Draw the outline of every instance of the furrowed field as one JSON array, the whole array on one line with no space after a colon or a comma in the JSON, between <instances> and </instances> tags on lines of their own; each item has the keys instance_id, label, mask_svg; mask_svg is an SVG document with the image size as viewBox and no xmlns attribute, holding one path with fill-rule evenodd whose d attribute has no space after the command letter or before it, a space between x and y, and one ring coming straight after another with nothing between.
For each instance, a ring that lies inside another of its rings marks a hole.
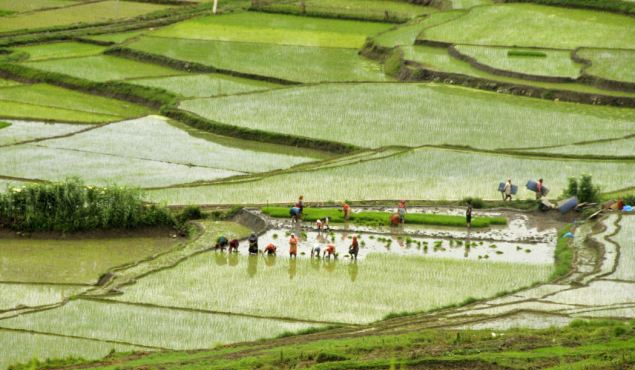
<instances>
[{"instance_id":1,"label":"furrowed field","mask_svg":"<svg viewBox=\"0 0 635 370\"><path fill-rule=\"evenodd\" d=\"M635 194L635 4L626 1L528 0L520 3L479 0L404 1L398 0L219 0L216 15L211 1L149 0L0 0L0 370L107 369L399 369L498 370L631 369L635 364L635 276L633 272L635 217L627 213ZM541 178L550 191L541 203L525 183ZM510 178L518 190L507 203L498 185ZM291 209L303 195L304 220L291 220ZM221 236L238 244L237 254L224 249ZM400 199L408 204L405 215L396 207ZM473 205L474 218L466 218L466 205ZM252 232L259 242L248 251ZM292 234L299 240L293 257Z\"/></svg>"}]
</instances>

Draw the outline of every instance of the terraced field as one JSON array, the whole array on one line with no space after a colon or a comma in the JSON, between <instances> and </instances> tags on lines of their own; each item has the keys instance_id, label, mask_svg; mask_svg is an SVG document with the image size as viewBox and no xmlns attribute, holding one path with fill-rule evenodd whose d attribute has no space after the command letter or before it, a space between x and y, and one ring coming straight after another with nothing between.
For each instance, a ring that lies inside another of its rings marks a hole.
<instances>
[{"instance_id":1,"label":"terraced field","mask_svg":"<svg viewBox=\"0 0 635 370\"><path fill-rule=\"evenodd\" d=\"M631 83L635 83L635 54L635 50L622 50L600 49L585 49L580 50L576 53L579 57L589 61L591 66L585 69L585 73L594 76L609 80L622 81Z\"/></svg>"}]
</instances>

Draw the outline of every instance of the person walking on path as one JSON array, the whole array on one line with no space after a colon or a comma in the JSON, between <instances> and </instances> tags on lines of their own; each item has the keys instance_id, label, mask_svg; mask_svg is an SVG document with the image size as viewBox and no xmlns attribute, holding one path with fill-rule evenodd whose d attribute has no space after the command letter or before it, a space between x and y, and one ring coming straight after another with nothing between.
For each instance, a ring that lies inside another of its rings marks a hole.
<instances>
[{"instance_id":1,"label":"person walking on path","mask_svg":"<svg viewBox=\"0 0 635 370\"><path fill-rule=\"evenodd\" d=\"M471 229L471 223L472 219L473 207L471 202L468 202L467 204L467 208L465 216L466 216L466 224L468 229Z\"/></svg>"},{"instance_id":2,"label":"person walking on path","mask_svg":"<svg viewBox=\"0 0 635 370\"><path fill-rule=\"evenodd\" d=\"M296 234L292 234L289 240L289 253L290 257L292 257L297 258L297 252L298 242L298 238L294 235Z\"/></svg>"},{"instance_id":3,"label":"person walking on path","mask_svg":"<svg viewBox=\"0 0 635 370\"><path fill-rule=\"evenodd\" d=\"M405 218L407 210L406 207L406 202L405 200L401 200L399 203L398 208L399 219L401 224L404 224L405 222Z\"/></svg>"},{"instance_id":4,"label":"person walking on path","mask_svg":"<svg viewBox=\"0 0 635 370\"><path fill-rule=\"evenodd\" d=\"M510 179L508 179L504 187L503 192L503 201L512 201L512 180Z\"/></svg>"}]
</instances>

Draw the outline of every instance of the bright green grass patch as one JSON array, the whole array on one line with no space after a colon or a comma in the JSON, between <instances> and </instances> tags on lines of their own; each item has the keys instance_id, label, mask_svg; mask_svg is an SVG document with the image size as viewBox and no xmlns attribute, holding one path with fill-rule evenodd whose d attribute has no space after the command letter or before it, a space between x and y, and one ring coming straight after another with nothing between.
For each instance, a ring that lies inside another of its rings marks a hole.
<instances>
[{"instance_id":1,"label":"bright green grass patch","mask_svg":"<svg viewBox=\"0 0 635 370\"><path fill-rule=\"evenodd\" d=\"M0 154L4 160L0 164L0 173L6 176L57 181L70 177L78 177L84 180L87 184L96 185L106 185L114 183L130 186L147 187L158 187L224 178L243 174L236 171L171 163L164 161L106 154L92 152L90 147L79 150L69 149L58 149L28 144L14 147L0 148ZM30 158L26 162L23 158Z\"/></svg>"},{"instance_id":2,"label":"bright green grass patch","mask_svg":"<svg viewBox=\"0 0 635 370\"><path fill-rule=\"evenodd\" d=\"M500 94L452 86L424 84L383 84L330 84L275 90L258 94L183 101L179 107L215 121L248 128L340 142L373 148L391 145L417 146L427 144L443 144L466 145L481 148L533 147L563 144L594 139L621 137L635 133L635 112L618 108L552 102L544 100ZM553 132L554 127L568 128Z\"/></svg>"},{"instance_id":3,"label":"bright green grass patch","mask_svg":"<svg viewBox=\"0 0 635 370\"><path fill-rule=\"evenodd\" d=\"M337 48L323 48L269 44L239 43L199 40L173 39L157 37L142 37L137 41L130 43L127 47L144 52L158 54L184 61L189 61L203 64L226 70L271 77L300 82L345 81L383 81L391 78L384 75L381 65L373 61L368 60L358 55L356 50Z\"/></svg>"},{"instance_id":4,"label":"bright green grass patch","mask_svg":"<svg viewBox=\"0 0 635 370\"><path fill-rule=\"evenodd\" d=\"M152 35L173 38L212 40L234 42L270 43L286 45L298 45L322 47L358 48L363 45L367 37L389 29L389 25L379 23L304 17L300 16L247 12L218 16L211 16L192 19L169 26L152 33Z\"/></svg>"},{"instance_id":5,"label":"bright green grass patch","mask_svg":"<svg viewBox=\"0 0 635 370\"><path fill-rule=\"evenodd\" d=\"M175 94L188 98L205 97L209 97L223 95L230 95L249 92L273 89L281 86L279 85L262 81L247 79L220 74L201 74L199 75L187 75L134 80L128 81L133 84L164 89Z\"/></svg>"},{"instance_id":6,"label":"bright green grass patch","mask_svg":"<svg viewBox=\"0 0 635 370\"><path fill-rule=\"evenodd\" d=\"M0 121L0 129L3 129L8 127L11 126L11 123L2 121Z\"/></svg>"},{"instance_id":7,"label":"bright green grass patch","mask_svg":"<svg viewBox=\"0 0 635 370\"><path fill-rule=\"evenodd\" d=\"M248 183L222 184L198 187L159 190L148 193L149 198L175 204L218 204L222 203L241 204L288 203L291 194L303 194L308 201L399 199L460 200L467 196L474 196L486 199L500 199L500 194L497 190L498 184L509 177L520 186L519 199L532 198L534 194L523 189L527 180L543 177L554 195L560 194L566 186L568 178L585 173L593 175L594 180L605 192L635 186L632 176L633 162L533 159L511 156L444 150L420 149L385 158L338 167L327 168L318 171L296 172L265 177Z\"/></svg>"},{"instance_id":8,"label":"bright green grass patch","mask_svg":"<svg viewBox=\"0 0 635 370\"><path fill-rule=\"evenodd\" d=\"M620 50L598 49L591 49L585 48L578 51L577 55L590 61L593 64L583 72L587 74L610 80L621 81L635 83L635 50Z\"/></svg>"},{"instance_id":9,"label":"bright green grass patch","mask_svg":"<svg viewBox=\"0 0 635 370\"><path fill-rule=\"evenodd\" d=\"M136 284L123 289L124 295L115 299L119 300L262 315L347 323L365 323L377 320L392 312L427 310L462 302L469 297L488 297L505 290L513 290L545 279L552 271L553 266L461 261L398 256L387 254L372 254L356 264L343 259L336 261L327 261L303 259L292 260L282 257L264 261L262 257L232 256L234 263L219 265L219 254L207 253L193 258L169 270L161 271L139 280ZM233 288L227 289L220 281L231 282Z\"/></svg>"},{"instance_id":10,"label":"bright green grass patch","mask_svg":"<svg viewBox=\"0 0 635 370\"><path fill-rule=\"evenodd\" d=\"M276 320L209 314L197 312L145 307L132 305L76 300L58 309L46 311L37 314L2 320L0 327L27 329L59 334L76 335L88 338L120 341L142 345L174 349L195 349L210 348L220 344L253 340L277 335L287 331L296 331L310 327L310 324Z\"/></svg>"},{"instance_id":11,"label":"bright green grass patch","mask_svg":"<svg viewBox=\"0 0 635 370\"><path fill-rule=\"evenodd\" d=\"M10 80L5 80L0 78L0 88L16 86L20 85L20 83L16 81Z\"/></svg>"},{"instance_id":12,"label":"bright green grass patch","mask_svg":"<svg viewBox=\"0 0 635 370\"><path fill-rule=\"evenodd\" d=\"M154 255L171 249L181 240L170 238L167 230L163 230L165 235L157 236L137 236L130 234L126 236L110 238L89 237L85 238L51 239L6 238L0 239L0 251L3 262L0 266L0 281L51 283L71 283L92 284L96 283L100 275L117 266L141 260Z\"/></svg>"},{"instance_id":13,"label":"bright green grass patch","mask_svg":"<svg viewBox=\"0 0 635 370\"><path fill-rule=\"evenodd\" d=\"M87 36L83 38L91 40L111 42L118 43L122 43L130 39L141 35L145 33L145 30L138 30L134 31L109 34L104 34L92 36Z\"/></svg>"},{"instance_id":14,"label":"bright green grass patch","mask_svg":"<svg viewBox=\"0 0 635 370\"><path fill-rule=\"evenodd\" d=\"M39 11L34 13L13 15L3 18L0 24L0 32L7 32L28 29L37 29L51 27L71 25L79 23L97 23L136 17L145 14L169 8L167 6L148 3L108 0L106 1L96 2L63 8Z\"/></svg>"},{"instance_id":15,"label":"bright green grass patch","mask_svg":"<svg viewBox=\"0 0 635 370\"><path fill-rule=\"evenodd\" d=\"M271 3L258 7L268 11L310 15L326 17L363 19L379 21L405 21L416 17L422 15L434 13L436 9L432 7L417 5L399 1L371 0L307 0L303 1L279 1Z\"/></svg>"},{"instance_id":16,"label":"bright green grass patch","mask_svg":"<svg viewBox=\"0 0 635 370\"><path fill-rule=\"evenodd\" d=\"M14 309L20 306L24 306L33 307L58 303L69 297L79 293L85 288L79 287L55 285L21 284L14 284L0 283L0 311ZM23 268L30 268L23 265Z\"/></svg>"},{"instance_id":17,"label":"bright green grass patch","mask_svg":"<svg viewBox=\"0 0 635 370\"><path fill-rule=\"evenodd\" d=\"M571 60L571 51L567 50L539 50L543 57L528 56L524 53L521 55L510 55L515 49L504 48L500 47L490 47L463 45L459 45L455 47L461 53L475 58L478 62L497 69L539 76L578 78L582 65Z\"/></svg>"},{"instance_id":18,"label":"bright green grass patch","mask_svg":"<svg viewBox=\"0 0 635 370\"><path fill-rule=\"evenodd\" d=\"M473 67L468 63L455 58L449 55L446 48L438 47L420 46L418 45L413 47L402 47L404 54L406 60L410 60L422 64L425 68L437 71L444 72L461 74L509 84L535 86L535 87L556 90L568 90L577 92L615 96L622 96L635 97L635 94L623 92L601 89L590 85L578 83L557 83L541 82L501 76L492 74Z\"/></svg>"},{"instance_id":19,"label":"bright green grass patch","mask_svg":"<svg viewBox=\"0 0 635 370\"><path fill-rule=\"evenodd\" d=\"M46 141L40 144L52 148L75 150L83 150L88 149L92 152L123 157L161 161L189 166L197 166L235 172L235 173L262 172L289 167L312 160L312 158L298 155L288 155L263 151L251 150L241 147L239 141L232 144L228 142L219 143L183 130L185 125L171 124L160 117L152 116L135 120L116 123L70 137Z\"/></svg>"},{"instance_id":20,"label":"bright green grass patch","mask_svg":"<svg viewBox=\"0 0 635 370\"><path fill-rule=\"evenodd\" d=\"M183 72L156 65L111 56L102 55L85 57L33 62L26 63L27 66L49 72L53 72L60 73L97 82L135 78L163 76L186 74Z\"/></svg>"},{"instance_id":21,"label":"bright green grass patch","mask_svg":"<svg viewBox=\"0 0 635 370\"><path fill-rule=\"evenodd\" d=\"M407 24L398 26L386 32L382 33L372 38L376 44L385 47L392 47L402 45L413 45L417 37L423 30L443 23L448 22L465 14L466 12L462 10L451 10L442 12L434 13L424 18L418 18Z\"/></svg>"},{"instance_id":22,"label":"bright green grass patch","mask_svg":"<svg viewBox=\"0 0 635 370\"><path fill-rule=\"evenodd\" d=\"M148 109L139 105L127 102L96 96L86 94L45 84L37 84L20 86L8 89L0 89L0 100L29 104L37 104L41 106L66 109L93 114L100 114L125 118L128 117L137 117L148 113Z\"/></svg>"},{"instance_id":23,"label":"bright green grass patch","mask_svg":"<svg viewBox=\"0 0 635 370\"><path fill-rule=\"evenodd\" d=\"M86 127L74 124L66 124L56 123L54 124L41 122L19 121L14 121L11 125L0 132L0 145L8 145L30 140L69 134L86 128Z\"/></svg>"},{"instance_id":24,"label":"bright green grass patch","mask_svg":"<svg viewBox=\"0 0 635 370\"><path fill-rule=\"evenodd\" d=\"M37 10L47 8L54 8L70 6L78 3L70 0L31 0L27 1L5 0L0 0L0 9L15 12L24 12Z\"/></svg>"},{"instance_id":25,"label":"bright green grass patch","mask_svg":"<svg viewBox=\"0 0 635 370\"><path fill-rule=\"evenodd\" d=\"M405 223L410 224L420 224L459 227L466 227L465 217L461 216L447 215L425 214L410 213L405 215ZM302 219L305 221L314 221L328 217L331 222L340 223L345 222L342 210L331 208L305 208ZM355 212L350 215L350 221L360 223L372 223L389 225L391 213L385 212L370 212ZM486 227L493 225L504 225L508 222L504 217L475 217L472 221L472 226L477 228ZM289 207L265 207L261 210L267 215L278 218L289 218Z\"/></svg>"},{"instance_id":26,"label":"bright green grass patch","mask_svg":"<svg viewBox=\"0 0 635 370\"><path fill-rule=\"evenodd\" d=\"M544 152L560 154L583 155L592 156L613 156L617 157L624 156L632 157L635 156L635 138L628 138L626 139L621 139L588 144L578 145L568 145L552 148L541 149L535 151L540 152Z\"/></svg>"},{"instance_id":27,"label":"bright green grass patch","mask_svg":"<svg viewBox=\"0 0 635 370\"><path fill-rule=\"evenodd\" d=\"M635 43L635 20L631 17L605 12L525 4L506 4L472 8L468 14L454 21L428 29L419 38L458 44L474 44L496 46L531 46L551 48L572 49L583 46L614 48L631 48ZM619 37L606 37L606 35L619 35Z\"/></svg>"},{"instance_id":28,"label":"bright green grass patch","mask_svg":"<svg viewBox=\"0 0 635 370\"><path fill-rule=\"evenodd\" d=\"M556 279L565 275L572 269L573 257L574 253L573 249L571 245L573 241L572 239L562 237L567 233L571 231L571 225L567 225L565 228L561 229L558 233L558 240L556 245L555 254L555 268L552 275L550 280Z\"/></svg>"},{"instance_id":29,"label":"bright green grass patch","mask_svg":"<svg viewBox=\"0 0 635 370\"><path fill-rule=\"evenodd\" d=\"M117 121L122 117L111 115L84 112L75 110L43 106L0 100L0 118L53 121L62 122L91 123L101 123Z\"/></svg>"},{"instance_id":30,"label":"bright green grass patch","mask_svg":"<svg viewBox=\"0 0 635 370\"><path fill-rule=\"evenodd\" d=\"M20 362L27 362L34 358L40 359L70 357L83 358L87 360L94 360L102 358L109 354L113 349L122 352L129 352L142 350L138 347L81 339L67 338L49 335L22 333L0 329L0 369L4 369L13 364Z\"/></svg>"},{"instance_id":31,"label":"bright green grass patch","mask_svg":"<svg viewBox=\"0 0 635 370\"><path fill-rule=\"evenodd\" d=\"M13 50L17 52L25 52L29 54L29 60L35 61L40 60L60 58L77 57L87 56L99 54L105 50L105 47L91 44L75 42L58 42L54 43L37 45L32 45L14 48Z\"/></svg>"}]
</instances>

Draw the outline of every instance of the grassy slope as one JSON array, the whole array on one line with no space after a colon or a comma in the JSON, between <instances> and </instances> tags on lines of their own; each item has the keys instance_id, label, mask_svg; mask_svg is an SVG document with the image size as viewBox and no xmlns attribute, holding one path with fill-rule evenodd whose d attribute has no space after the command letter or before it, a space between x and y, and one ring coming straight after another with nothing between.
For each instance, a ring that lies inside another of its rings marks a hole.
<instances>
[{"instance_id":1,"label":"grassy slope","mask_svg":"<svg viewBox=\"0 0 635 370\"><path fill-rule=\"evenodd\" d=\"M14 51L19 52L25 52L29 54L29 59L30 61L58 58L80 57L100 54L106 47L96 45L74 42L58 42L56 43L32 45L13 48Z\"/></svg>"},{"instance_id":2,"label":"grassy slope","mask_svg":"<svg viewBox=\"0 0 635 370\"><path fill-rule=\"evenodd\" d=\"M578 51L577 55L592 62L592 66L585 70L585 73L591 75L610 80L622 81L626 82L635 83L635 50L620 50L598 49L590 49L586 48Z\"/></svg>"},{"instance_id":3,"label":"grassy slope","mask_svg":"<svg viewBox=\"0 0 635 370\"><path fill-rule=\"evenodd\" d=\"M422 214L416 214L412 213L406 215L405 222L408 224L420 224L446 226L465 227L465 217L461 216ZM329 216L330 222L340 223L344 222L343 212L341 210L332 208L305 208L303 215L303 220L308 221L315 221ZM351 214L350 221L358 223L372 223L389 225L390 221L389 219L391 214L387 212L359 212ZM507 222L504 217L475 217L472 221L472 226L477 228L486 227L493 225L505 225ZM280 218L289 218L289 207L264 207L261 211L270 216Z\"/></svg>"},{"instance_id":4,"label":"grassy slope","mask_svg":"<svg viewBox=\"0 0 635 370\"><path fill-rule=\"evenodd\" d=\"M121 117L112 115L98 114L67 109L50 107L5 101L0 101L0 118L8 118L49 121L62 122L85 123L102 123L118 121Z\"/></svg>"},{"instance_id":5,"label":"grassy slope","mask_svg":"<svg viewBox=\"0 0 635 370\"><path fill-rule=\"evenodd\" d=\"M465 14L465 11L461 10L452 10L432 14L424 18L418 18L407 24L398 26L386 32L380 34L372 38L377 45L384 47L392 47L402 45L413 45L417 37L424 29L450 21Z\"/></svg>"},{"instance_id":6,"label":"grassy slope","mask_svg":"<svg viewBox=\"0 0 635 370\"><path fill-rule=\"evenodd\" d=\"M0 9L15 12L23 12L32 11L45 8L52 8L68 6L72 5L76 3L75 1L65 0L34 0L24 1L4 0L0 0Z\"/></svg>"}]
</instances>

